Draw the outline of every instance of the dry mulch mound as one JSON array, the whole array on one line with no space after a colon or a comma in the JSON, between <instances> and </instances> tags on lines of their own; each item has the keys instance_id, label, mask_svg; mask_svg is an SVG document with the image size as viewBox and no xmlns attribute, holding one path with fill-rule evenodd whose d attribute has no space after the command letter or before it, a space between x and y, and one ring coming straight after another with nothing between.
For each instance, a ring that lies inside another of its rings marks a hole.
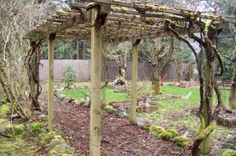
<instances>
[{"instance_id":1,"label":"dry mulch mound","mask_svg":"<svg viewBox=\"0 0 236 156\"><path fill-rule=\"evenodd\" d=\"M103 156L145 156L155 156L162 155L160 156L181 155L190 155L190 150L179 147L171 142L160 140L156 138L150 134L146 131L136 126L131 124L126 118L121 118L115 114L104 112L103 115L102 145L101 152ZM64 138L76 149L77 155L89 155L89 108L83 106L79 106L71 104L57 104L56 111L56 124L57 128L61 133Z\"/></svg>"}]
</instances>

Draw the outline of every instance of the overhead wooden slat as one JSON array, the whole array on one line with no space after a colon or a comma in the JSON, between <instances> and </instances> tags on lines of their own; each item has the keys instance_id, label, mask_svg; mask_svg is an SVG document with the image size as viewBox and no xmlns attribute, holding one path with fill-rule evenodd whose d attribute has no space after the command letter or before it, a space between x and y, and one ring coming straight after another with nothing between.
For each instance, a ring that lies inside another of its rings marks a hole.
<instances>
[{"instance_id":1,"label":"overhead wooden slat","mask_svg":"<svg viewBox=\"0 0 236 156\"><path fill-rule=\"evenodd\" d=\"M111 4L111 9L102 28L104 35L105 40L124 39L124 40L136 38L143 38L147 36L147 34L151 34L151 37L158 37L158 35L168 35L171 33L166 30L165 25L166 21L170 20L179 25L184 29L179 32L186 32L186 27L188 19L193 17L199 20L205 21L209 19L213 20L216 26L220 25L224 25L226 23L236 23L236 21L231 19L226 18L215 14L209 14L205 13L195 12L189 10L172 7L142 3L134 3L126 2L115 0L82 0L85 2L75 3L71 4L71 11L63 10L57 11L50 16L33 27L25 36L26 39L35 40L45 39L47 35L52 33L58 34L56 39L62 39L63 37L67 39L73 39L80 40L90 39L90 34L92 26L90 20L91 12L91 8L97 5L107 4ZM154 33L156 32L162 32L160 33Z\"/></svg>"}]
</instances>

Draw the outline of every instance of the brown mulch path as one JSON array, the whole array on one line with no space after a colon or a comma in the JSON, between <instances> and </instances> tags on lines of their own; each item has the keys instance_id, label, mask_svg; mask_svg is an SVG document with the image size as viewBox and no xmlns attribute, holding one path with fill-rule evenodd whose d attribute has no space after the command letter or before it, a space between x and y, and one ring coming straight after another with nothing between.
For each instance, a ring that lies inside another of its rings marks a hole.
<instances>
[{"instance_id":1,"label":"brown mulch path","mask_svg":"<svg viewBox=\"0 0 236 156\"><path fill-rule=\"evenodd\" d=\"M125 118L121 118L114 114L104 112L103 114L102 147L101 152L103 156L160 156L181 155L185 156L190 154L190 150L179 147L171 142L160 140L156 138L150 134L146 131L138 127L133 125ZM56 109L56 124L57 128L64 138L76 149L77 155L85 155L85 156L89 155L89 108L83 106L79 106L71 104L57 104Z\"/></svg>"}]
</instances>

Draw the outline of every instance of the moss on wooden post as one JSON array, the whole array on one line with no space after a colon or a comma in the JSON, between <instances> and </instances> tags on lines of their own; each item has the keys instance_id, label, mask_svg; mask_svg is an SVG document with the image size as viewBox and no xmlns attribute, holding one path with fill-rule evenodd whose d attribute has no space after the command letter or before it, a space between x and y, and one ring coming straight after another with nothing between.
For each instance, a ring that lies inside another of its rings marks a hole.
<instances>
[{"instance_id":1,"label":"moss on wooden post","mask_svg":"<svg viewBox=\"0 0 236 156\"><path fill-rule=\"evenodd\" d=\"M54 114L55 107L54 100L54 69L53 71L54 65L54 43L56 35L55 34L51 34L49 35L48 44L48 128L51 132L53 130Z\"/></svg>"},{"instance_id":2,"label":"moss on wooden post","mask_svg":"<svg viewBox=\"0 0 236 156\"><path fill-rule=\"evenodd\" d=\"M93 26L91 30L91 83L91 98L90 119L90 155L93 156L98 156L102 154L100 154L101 142L100 144L101 138L101 107L101 90L100 92L101 84L101 74L102 52L102 40L103 40L101 28L103 25L106 19L107 14L109 11L109 6L101 6L103 5L92 8L92 20L91 22Z\"/></svg>"},{"instance_id":3,"label":"moss on wooden post","mask_svg":"<svg viewBox=\"0 0 236 156\"><path fill-rule=\"evenodd\" d=\"M140 40L136 40L134 44L133 43L132 56L132 63L131 80L131 103L130 112L129 112L130 114L130 118L131 122L135 123L136 115L137 96L137 87L138 71L138 46L140 42Z\"/></svg>"}]
</instances>

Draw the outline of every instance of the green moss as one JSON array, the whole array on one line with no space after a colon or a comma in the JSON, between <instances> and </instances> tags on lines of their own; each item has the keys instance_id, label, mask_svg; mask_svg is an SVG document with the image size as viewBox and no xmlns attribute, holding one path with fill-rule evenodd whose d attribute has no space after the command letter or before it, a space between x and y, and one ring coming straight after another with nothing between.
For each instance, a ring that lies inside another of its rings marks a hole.
<instances>
[{"instance_id":1,"label":"green moss","mask_svg":"<svg viewBox=\"0 0 236 156\"><path fill-rule=\"evenodd\" d=\"M185 147L189 146L192 142L190 138L188 138L181 136L176 136L176 138L175 136L173 140L178 146Z\"/></svg>"},{"instance_id":2,"label":"green moss","mask_svg":"<svg viewBox=\"0 0 236 156\"><path fill-rule=\"evenodd\" d=\"M25 131L25 126L23 124L19 124L19 125L14 126L14 131L15 135L23 135Z\"/></svg>"},{"instance_id":3,"label":"green moss","mask_svg":"<svg viewBox=\"0 0 236 156\"><path fill-rule=\"evenodd\" d=\"M65 140L61 137L63 136L57 135L56 134L52 140L51 139L50 146L55 146L60 144L64 144L65 142Z\"/></svg>"},{"instance_id":4,"label":"green moss","mask_svg":"<svg viewBox=\"0 0 236 156\"><path fill-rule=\"evenodd\" d=\"M110 105L106 105L104 108L104 110L109 111L115 110L114 109L114 107Z\"/></svg>"},{"instance_id":5,"label":"green moss","mask_svg":"<svg viewBox=\"0 0 236 156\"><path fill-rule=\"evenodd\" d=\"M55 146L49 151L49 155L52 156L71 156L75 155L74 152L74 148L73 148L66 144L59 144Z\"/></svg>"},{"instance_id":6,"label":"green moss","mask_svg":"<svg viewBox=\"0 0 236 156\"><path fill-rule=\"evenodd\" d=\"M198 134L197 139L200 140L205 139L216 127L216 122L214 121L212 122L211 122L209 126L203 130Z\"/></svg>"},{"instance_id":7,"label":"green moss","mask_svg":"<svg viewBox=\"0 0 236 156\"><path fill-rule=\"evenodd\" d=\"M10 113L10 109L9 104L5 104L1 106L0 107L0 118L6 118L9 113Z\"/></svg>"},{"instance_id":8,"label":"green moss","mask_svg":"<svg viewBox=\"0 0 236 156\"><path fill-rule=\"evenodd\" d=\"M159 135L163 132L165 132L165 129L162 127L154 125L152 125L149 127L149 131L155 136L159 137Z\"/></svg>"},{"instance_id":9,"label":"green moss","mask_svg":"<svg viewBox=\"0 0 236 156\"><path fill-rule=\"evenodd\" d=\"M0 125L6 122L8 120L2 119L0 119Z\"/></svg>"},{"instance_id":10,"label":"green moss","mask_svg":"<svg viewBox=\"0 0 236 156\"><path fill-rule=\"evenodd\" d=\"M236 150L228 149L227 148L224 152L219 155L220 156L236 156Z\"/></svg>"},{"instance_id":11,"label":"green moss","mask_svg":"<svg viewBox=\"0 0 236 156\"><path fill-rule=\"evenodd\" d=\"M19 135L23 136L25 133L25 126L22 124L14 125L10 123L6 126L7 130L6 133L10 135Z\"/></svg>"},{"instance_id":12,"label":"green moss","mask_svg":"<svg viewBox=\"0 0 236 156\"><path fill-rule=\"evenodd\" d=\"M39 137L40 142L43 144L46 142L49 142L47 141L53 139L56 134L56 132L54 131L50 131L52 132L48 132L40 134Z\"/></svg>"},{"instance_id":13,"label":"green moss","mask_svg":"<svg viewBox=\"0 0 236 156\"><path fill-rule=\"evenodd\" d=\"M161 139L162 138L164 140L169 140L174 137L172 135L170 132L165 131L163 132L159 135Z\"/></svg>"},{"instance_id":14,"label":"green moss","mask_svg":"<svg viewBox=\"0 0 236 156\"><path fill-rule=\"evenodd\" d=\"M175 137L179 135L179 133L174 129L168 129L167 132L171 133L172 137Z\"/></svg>"},{"instance_id":15,"label":"green moss","mask_svg":"<svg viewBox=\"0 0 236 156\"><path fill-rule=\"evenodd\" d=\"M45 126L43 122L35 122L30 124L30 128L32 133L39 133L45 130L44 129Z\"/></svg>"},{"instance_id":16,"label":"green moss","mask_svg":"<svg viewBox=\"0 0 236 156\"><path fill-rule=\"evenodd\" d=\"M7 129L13 129L13 126L10 122L7 126Z\"/></svg>"},{"instance_id":17,"label":"green moss","mask_svg":"<svg viewBox=\"0 0 236 156\"><path fill-rule=\"evenodd\" d=\"M64 139L59 135L55 135L53 139L52 139L50 143L50 147L52 147L50 151L49 152L50 156L61 156L70 155L74 155L74 149L68 145L66 143Z\"/></svg>"},{"instance_id":18,"label":"green moss","mask_svg":"<svg viewBox=\"0 0 236 156\"><path fill-rule=\"evenodd\" d=\"M49 153L50 156L71 156L75 155L74 152L75 150L67 144L65 140L63 139L61 135L59 135L54 131L50 131L52 132L48 132L40 134L39 139L42 144L43 144L47 143L50 150Z\"/></svg>"}]
</instances>

